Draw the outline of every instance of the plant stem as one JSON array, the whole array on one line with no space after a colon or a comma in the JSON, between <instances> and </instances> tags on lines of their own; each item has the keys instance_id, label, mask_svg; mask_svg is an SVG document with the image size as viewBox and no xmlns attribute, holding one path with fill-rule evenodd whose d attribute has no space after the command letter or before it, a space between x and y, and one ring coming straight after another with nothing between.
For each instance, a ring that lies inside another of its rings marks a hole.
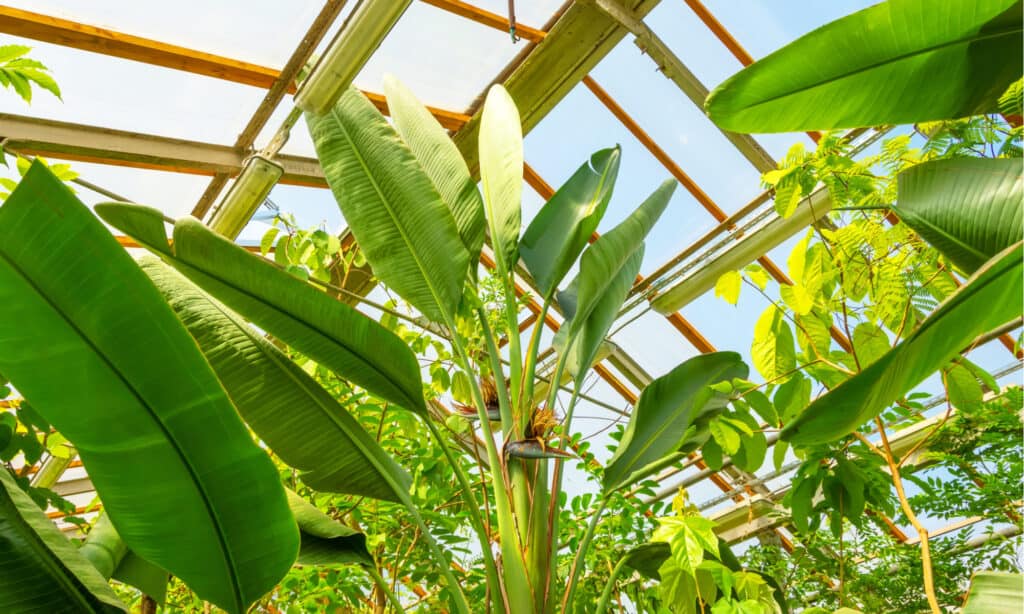
<instances>
[{"instance_id":1,"label":"plant stem","mask_svg":"<svg viewBox=\"0 0 1024 614\"><path fill-rule=\"evenodd\" d=\"M532 594L521 551L518 547L518 536L506 481L503 460L496 447L479 381L471 378L471 389L477 409L491 470L491 480L494 493L502 559L501 570L510 604L532 603ZM482 307L478 307L477 312L483 331L494 373L500 403L507 404L507 390L503 391L504 385L502 372L495 342ZM466 372L473 372L471 363L458 335L453 335L452 343L462 367Z\"/></svg>"},{"instance_id":2,"label":"plant stem","mask_svg":"<svg viewBox=\"0 0 1024 614\"><path fill-rule=\"evenodd\" d=\"M469 512L471 523L478 536L482 550L488 582L494 586L498 586L499 578L497 568L491 549L489 536L480 513L480 506L473 490L463 469L447 444L434 422L428 417L425 421L434 438L438 443L452 468L460 484L461 495L464 500ZM508 608L502 608L503 612Z\"/></svg>"},{"instance_id":3,"label":"plant stem","mask_svg":"<svg viewBox=\"0 0 1024 614\"><path fill-rule=\"evenodd\" d=\"M365 568L368 574L371 576L378 588L387 598L396 612L403 614L405 611L397 597L384 580L379 571L375 566L366 566Z\"/></svg>"},{"instance_id":4,"label":"plant stem","mask_svg":"<svg viewBox=\"0 0 1024 614\"><path fill-rule=\"evenodd\" d=\"M626 557L622 556L611 572L598 602L595 614L603 614L607 608L617 580L626 563Z\"/></svg>"},{"instance_id":5,"label":"plant stem","mask_svg":"<svg viewBox=\"0 0 1024 614\"><path fill-rule=\"evenodd\" d=\"M885 433L885 425L877 416L875 419L882 441L885 454L883 455L889 467L893 483L902 509L908 520L917 532L920 539L922 566L925 593L930 607L933 614L941 614L942 611L938 603L935 591L928 532L926 528L921 524L911 507L905 493L899 467L895 460L887 437Z\"/></svg>"},{"instance_id":6,"label":"plant stem","mask_svg":"<svg viewBox=\"0 0 1024 614\"><path fill-rule=\"evenodd\" d=\"M533 329L529 343L527 347L525 368L524 368L521 398L525 408L526 407L533 404L533 396L535 380L535 374L540 340L544 325L545 318L550 307L550 299L546 299L543 304Z\"/></svg>"},{"instance_id":7,"label":"plant stem","mask_svg":"<svg viewBox=\"0 0 1024 614\"><path fill-rule=\"evenodd\" d=\"M569 608L572 600L584 557L596 530L596 527L602 514L608 503L608 499L602 495L599 506L591 518L584 536L579 545L567 578L567 586L562 600L561 609L563 613L569 612Z\"/></svg>"}]
</instances>

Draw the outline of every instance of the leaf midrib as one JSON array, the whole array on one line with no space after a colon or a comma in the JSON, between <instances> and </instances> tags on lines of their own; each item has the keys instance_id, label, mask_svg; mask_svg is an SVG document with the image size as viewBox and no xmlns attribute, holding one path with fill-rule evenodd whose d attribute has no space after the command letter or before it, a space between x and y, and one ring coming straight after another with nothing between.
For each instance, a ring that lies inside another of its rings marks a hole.
<instances>
[{"instance_id":1,"label":"leaf midrib","mask_svg":"<svg viewBox=\"0 0 1024 614\"><path fill-rule=\"evenodd\" d=\"M861 67L855 70L845 72L832 78L820 80L813 83L802 86L798 89L785 91L757 102L744 105L733 110L735 112L752 110L788 97L840 81L861 73L883 66L896 63L915 56L929 54L945 48L982 41L1021 33L1024 29L1020 26L1012 26L981 36L967 36L943 43L905 53Z\"/></svg>"},{"instance_id":2,"label":"leaf midrib","mask_svg":"<svg viewBox=\"0 0 1024 614\"><path fill-rule=\"evenodd\" d=\"M183 464L198 492L205 508L215 527L219 545L230 574L232 592L236 600L235 605L239 611L244 609L244 600L241 594L241 588L237 582L238 572L226 541L222 523L213 506L210 498L196 471L176 440L156 413L154 409L132 385L127 378L83 331L51 299L47 293L43 292L11 258L5 251L0 250L0 256L35 292L79 337L124 385L129 392L149 414Z\"/></svg>"}]
</instances>

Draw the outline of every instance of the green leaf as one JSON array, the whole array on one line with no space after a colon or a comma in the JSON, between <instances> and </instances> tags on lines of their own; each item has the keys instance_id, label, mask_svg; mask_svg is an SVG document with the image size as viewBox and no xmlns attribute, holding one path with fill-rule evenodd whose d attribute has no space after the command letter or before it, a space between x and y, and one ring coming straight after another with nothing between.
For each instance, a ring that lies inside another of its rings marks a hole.
<instances>
[{"instance_id":1,"label":"green leaf","mask_svg":"<svg viewBox=\"0 0 1024 614\"><path fill-rule=\"evenodd\" d=\"M751 390L743 395L743 399L752 407L763 420L771 426L777 426L779 423L779 418L775 408L765 393L759 390Z\"/></svg>"},{"instance_id":2,"label":"green leaf","mask_svg":"<svg viewBox=\"0 0 1024 614\"><path fill-rule=\"evenodd\" d=\"M96 213L112 225L119 228L159 255L218 300L297 350L375 395L422 415L426 413L418 365L412 352L402 340L379 324L356 310L214 233L194 218L183 218L175 223L173 251L166 245L160 211L136 205L107 203L95 206Z\"/></svg>"},{"instance_id":3,"label":"green leaf","mask_svg":"<svg viewBox=\"0 0 1024 614\"><path fill-rule=\"evenodd\" d=\"M710 421L708 426L712 436L726 454L732 455L736 453L740 446L740 434L721 419Z\"/></svg>"},{"instance_id":4,"label":"green leaf","mask_svg":"<svg viewBox=\"0 0 1024 614\"><path fill-rule=\"evenodd\" d=\"M306 114L306 120L324 173L346 221L377 277L431 320L444 323L451 319L460 301L470 261L469 253L462 241L452 213L413 153L378 110L357 89L351 88L345 92L332 110L321 116Z\"/></svg>"},{"instance_id":5,"label":"green leaf","mask_svg":"<svg viewBox=\"0 0 1024 614\"><path fill-rule=\"evenodd\" d=\"M334 520L291 490L286 490L290 507L301 532L301 547L297 562L304 565L322 565L355 564L374 566L375 562L367 549L366 536Z\"/></svg>"},{"instance_id":6,"label":"green leaf","mask_svg":"<svg viewBox=\"0 0 1024 614\"><path fill-rule=\"evenodd\" d=\"M624 563L649 579L660 580L659 569L669 557L671 553L668 543L663 542L649 542L635 547L623 555Z\"/></svg>"},{"instance_id":7,"label":"green leaf","mask_svg":"<svg viewBox=\"0 0 1024 614\"><path fill-rule=\"evenodd\" d=\"M704 105L711 119L723 129L741 132L779 132L849 128L956 118L998 111L998 98L1022 72L1021 0L891 0L841 18L811 32L732 76L712 92Z\"/></svg>"},{"instance_id":8,"label":"green leaf","mask_svg":"<svg viewBox=\"0 0 1024 614\"><path fill-rule=\"evenodd\" d=\"M617 281L620 273L627 265L635 252L640 249L646 236L667 206L677 184L674 180L667 180L621 223L603 235L586 250L581 258L579 273L567 291L558 293L558 301L564 311L567 323L564 327L563 339L571 341L583 327L591 312Z\"/></svg>"},{"instance_id":9,"label":"green leaf","mask_svg":"<svg viewBox=\"0 0 1024 614\"><path fill-rule=\"evenodd\" d=\"M499 266L510 272L516 261L517 242L521 228L521 198L523 179L523 149L520 117L515 104L508 92L498 83L490 87L483 108L480 125L479 148L480 179L492 246Z\"/></svg>"},{"instance_id":10,"label":"green leaf","mask_svg":"<svg viewBox=\"0 0 1024 614\"><path fill-rule=\"evenodd\" d=\"M462 242L470 258L470 271L476 271L474 264L478 259L484 239L486 221L484 215L483 203L478 189L460 152L438 121L407 88L391 75L384 75L384 87L390 115L397 131L431 180L439 195L451 211Z\"/></svg>"},{"instance_id":11,"label":"green leaf","mask_svg":"<svg viewBox=\"0 0 1024 614\"><path fill-rule=\"evenodd\" d=\"M999 614L1024 610L1024 577L1020 574L990 571L979 571L973 575L962 614Z\"/></svg>"},{"instance_id":12,"label":"green leaf","mask_svg":"<svg viewBox=\"0 0 1024 614\"><path fill-rule=\"evenodd\" d=\"M863 513L865 506L865 479L863 473L855 464L848 460L841 458L837 460L836 471L843 488L847 492L846 505L843 514L852 521L856 521Z\"/></svg>"},{"instance_id":13,"label":"green leaf","mask_svg":"<svg viewBox=\"0 0 1024 614\"><path fill-rule=\"evenodd\" d=\"M0 573L3 577L0 587L0 610L7 612L55 612L70 611L88 613L127 612L105 580L28 496L17 485L6 469L0 468L0 549L4 553L0 560Z\"/></svg>"},{"instance_id":14,"label":"green leaf","mask_svg":"<svg viewBox=\"0 0 1024 614\"><path fill-rule=\"evenodd\" d=\"M1000 97L998 103L1000 113L1006 116L1017 115L1021 115L1024 110L1024 78L1021 78L1011 84Z\"/></svg>"},{"instance_id":15,"label":"green leaf","mask_svg":"<svg viewBox=\"0 0 1024 614\"><path fill-rule=\"evenodd\" d=\"M715 285L714 292L716 297L721 297L730 304L737 305L742 285L742 275L737 271L729 271L718 278Z\"/></svg>"},{"instance_id":16,"label":"green leaf","mask_svg":"<svg viewBox=\"0 0 1024 614\"><path fill-rule=\"evenodd\" d=\"M755 325L751 356L755 367L765 380L783 382L790 378L784 375L793 371L796 367L795 347L792 332L781 310L772 304L762 314Z\"/></svg>"},{"instance_id":17,"label":"green leaf","mask_svg":"<svg viewBox=\"0 0 1024 614\"><path fill-rule=\"evenodd\" d=\"M740 448L732 456L733 463L742 470L753 473L760 469L763 464L767 451L767 439L756 420L750 414L740 413L738 419L746 423L748 430L753 430L749 434L741 436Z\"/></svg>"},{"instance_id":18,"label":"green leaf","mask_svg":"<svg viewBox=\"0 0 1024 614\"><path fill-rule=\"evenodd\" d=\"M238 613L273 587L290 566L298 549L298 537L276 469L266 453L256 446L193 340L134 261L84 205L40 163L34 163L17 189L0 209L0 369L43 416L74 444L115 527L131 549L182 579L203 598Z\"/></svg>"},{"instance_id":19,"label":"green leaf","mask_svg":"<svg viewBox=\"0 0 1024 614\"><path fill-rule=\"evenodd\" d=\"M745 378L749 371L738 354L731 352L717 352L697 356L684 362L665 375L655 380L644 389L631 416L623 437L604 473L603 486L606 493L624 487L649 474L644 469L662 458L677 451L687 430L700 415L725 407L728 401L727 397L709 390L707 385L737 377Z\"/></svg>"},{"instance_id":20,"label":"green leaf","mask_svg":"<svg viewBox=\"0 0 1024 614\"><path fill-rule=\"evenodd\" d=\"M814 296L810 294L806 288L798 283L794 285L780 285L780 295L784 303L798 316L802 316L810 314L814 306Z\"/></svg>"},{"instance_id":21,"label":"green leaf","mask_svg":"<svg viewBox=\"0 0 1024 614\"><path fill-rule=\"evenodd\" d=\"M114 571L112 578L121 582L135 587L155 600L158 604L164 605L169 577L166 571L139 556L132 551L128 551Z\"/></svg>"},{"instance_id":22,"label":"green leaf","mask_svg":"<svg viewBox=\"0 0 1024 614\"><path fill-rule=\"evenodd\" d=\"M962 158L927 162L912 167L898 175L898 206L893 209L900 219L964 271L972 274L989 259L1024 237L1024 207L1024 172L1020 159Z\"/></svg>"},{"instance_id":23,"label":"green leaf","mask_svg":"<svg viewBox=\"0 0 1024 614\"><path fill-rule=\"evenodd\" d=\"M792 493L790 502L793 524L801 533L807 533L809 530L809 518L813 505L813 498L817 490L818 484L818 480L814 478L805 478L798 483Z\"/></svg>"},{"instance_id":24,"label":"green leaf","mask_svg":"<svg viewBox=\"0 0 1024 614\"><path fill-rule=\"evenodd\" d=\"M967 283L941 305L907 338L866 369L817 399L799 416L785 427L781 434L782 439L805 445L830 442L844 436L879 413L959 353L976 337L1021 315L1020 297L1024 291L1021 243L1017 243L994 258L971 277Z\"/></svg>"},{"instance_id":25,"label":"green leaf","mask_svg":"<svg viewBox=\"0 0 1024 614\"><path fill-rule=\"evenodd\" d=\"M608 332L618 315L621 307L634 283L642 263L645 247L642 243L618 271L597 301L586 320L576 332L576 338L569 350L569 354L566 360L566 370L581 384L589 369L595 361ZM572 329L571 325L562 327L567 332L559 336L557 333L553 344L560 353L565 351L566 338ZM563 298L577 293L578 287L575 282L562 294Z\"/></svg>"},{"instance_id":26,"label":"green leaf","mask_svg":"<svg viewBox=\"0 0 1024 614\"><path fill-rule=\"evenodd\" d=\"M89 560L103 577L109 579L112 575L120 562L128 552L127 546L120 537L107 515L100 513L79 550L82 555Z\"/></svg>"},{"instance_id":27,"label":"green leaf","mask_svg":"<svg viewBox=\"0 0 1024 614\"><path fill-rule=\"evenodd\" d=\"M4 45L0 46L0 63L5 63L25 55L31 51L31 47L23 45Z\"/></svg>"},{"instance_id":28,"label":"green leaf","mask_svg":"<svg viewBox=\"0 0 1024 614\"><path fill-rule=\"evenodd\" d=\"M251 327L196 287L176 271L156 259L146 258L141 265L198 344L243 418L258 436L288 465L302 471L301 480L319 491L338 492L400 502L400 493L408 491L412 480L349 413L310 376ZM282 415L281 408L287 408L287 416Z\"/></svg>"},{"instance_id":29,"label":"green leaf","mask_svg":"<svg viewBox=\"0 0 1024 614\"><path fill-rule=\"evenodd\" d=\"M551 297L588 242L603 216L611 197L618 171L620 158L620 147L598 151L571 176L545 204L526 230L520 243L519 252L524 264L534 279L543 298Z\"/></svg>"},{"instance_id":30,"label":"green leaf","mask_svg":"<svg viewBox=\"0 0 1024 614\"><path fill-rule=\"evenodd\" d=\"M750 280L754 282L761 290L764 290L771 278L765 269L759 265L753 264L744 268L744 271Z\"/></svg>"},{"instance_id":31,"label":"green leaf","mask_svg":"<svg viewBox=\"0 0 1024 614\"><path fill-rule=\"evenodd\" d=\"M720 444L715 439L709 439L703 445L701 449L701 453L704 461L708 468L716 472L722 468L724 460L724 452Z\"/></svg>"},{"instance_id":32,"label":"green leaf","mask_svg":"<svg viewBox=\"0 0 1024 614\"><path fill-rule=\"evenodd\" d=\"M953 362L944 371L943 379L946 389L949 402L955 408L962 411L978 410L982 408L984 403L984 392L979 382L972 371L957 362Z\"/></svg>"},{"instance_id":33,"label":"green leaf","mask_svg":"<svg viewBox=\"0 0 1024 614\"><path fill-rule=\"evenodd\" d=\"M884 331L872 323L868 322L862 322L856 326L852 334L852 343L859 364L862 369L876 361L891 349L890 342Z\"/></svg>"}]
</instances>

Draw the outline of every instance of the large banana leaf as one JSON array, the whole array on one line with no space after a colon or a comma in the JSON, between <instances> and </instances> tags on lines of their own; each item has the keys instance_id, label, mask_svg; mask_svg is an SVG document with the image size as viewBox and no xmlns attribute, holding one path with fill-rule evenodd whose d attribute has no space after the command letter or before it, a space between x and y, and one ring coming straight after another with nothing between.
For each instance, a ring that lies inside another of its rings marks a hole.
<instances>
[{"instance_id":1,"label":"large banana leaf","mask_svg":"<svg viewBox=\"0 0 1024 614\"><path fill-rule=\"evenodd\" d=\"M1021 574L987 571L981 571L973 575L962 614L1000 614L1024 611L1024 578Z\"/></svg>"},{"instance_id":2,"label":"large banana leaf","mask_svg":"<svg viewBox=\"0 0 1024 614\"><path fill-rule=\"evenodd\" d=\"M354 530L334 520L291 490L287 490L290 506L301 533L301 547L297 562L306 565L318 565L355 564L374 566L375 562L367 548L365 535Z\"/></svg>"},{"instance_id":3,"label":"large banana leaf","mask_svg":"<svg viewBox=\"0 0 1024 614\"><path fill-rule=\"evenodd\" d=\"M1024 292L1024 268L1022 264L1022 243L1018 242L995 257L971 277L966 284L942 304L905 340L862 371L815 400L780 432L783 440L799 444L820 444L838 440L877 415L927 377L945 365L976 337L1020 316L1022 311L1021 297Z\"/></svg>"},{"instance_id":4,"label":"large banana leaf","mask_svg":"<svg viewBox=\"0 0 1024 614\"><path fill-rule=\"evenodd\" d=\"M990 258L1019 240L1024 234L1022 221L1024 196L1024 167L1020 159L963 158L928 162L911 167L898 175L898 206L894 209L901 219L964 271L972 274Z\"/></svg>"},{"instance_id":5,"label":"large banana leaf","mask_svg":"<svg viewBox=\"0 0 1024 614\"><path fill-rule=\"evenodd\" d=\"M331 111L321 116L307 114L306 119L324 173L344 216L374 272L379 279L432 320L444 323L454 312L460 300L470 261L469 254L460 236L454 217L413 153L378 110L357 89L349 88Z\"/></svg>"},{"instance_id":6,"label":"large banana leaf","mask_svg":"<svg viewBox=\"0 0 1024 614\"><path fill-rule=\"evenodd\" d=\"M0 574L0 611L9 612L48 614L62 614L127 612L105 580L56 527L30 498L17 485L6 469L0 468Z\"/></svg>"},{"instance_id":7,"label":"large banana leaf","mask_svg":"<svg viewBox=\"0 0 1024 614\"><path fill-rule=\"evenodd\" d=\"M726 396L708 387L718 382L747 377L749 369L736 352L718 352L696 356L682 363L665 375L655 380L644 389L633 411L622 439L604 473L603 485L605 493L626 486L650 474L647 469L666 456L677 452L686 439L687 432L700 414L712 409L724 407L728 401Z\"/></svg>"},{"instance_id":8,"label":"large banana leaf","mask_svg":"<svg viewBox=\"0 0 1024 614\"><path fill-rule=\"evenodd\" d=\"M106 229L49 170L36 161L0 210L0 369L47 420L74 444L114 525L130 548L182 579L204 599L237 613L271 589L290 567L298 550L298 534L274 465L252 439L196 345L148 279Z\"/></svg>"},{"instance_id":9,"label":"large banana leaf","mask_svg":"<svg viewBox=\"0 0 1024 614\"><path fill-rule=\"evenodd\" d=\"M588 242L603 216L611 197L620 162L620 148L616 147L597 152L572 175L545 204L524 233L519 248L520 256L544 298L551 297Z\"/></svg>"},{"instance_id":10,"label":"large banana leaf","mask_svg":"<svg viewBox=\"0 0 1024 614\"><path fill-rule=\"evenodd\" d=\"M524 166L521 121L515 104L508 92L498 83L489 89L482 112L479 139L480 178L492 246L498 263L507 270L511 270L516 262L517 244L521 227L521 198Z\"/></svg>"},{"instance_id":11,"label":"large banana leaf","mask_svg":"<svg viewBox=\"0 0 1024 614\"><path fill-rule=\"evenodd\" d=\"M397 491L407 492L412 480L348 412L310 376L252 328L173 269L155 259L147 258L140 264L197 342L243 418L258 436L287 464L302 471L302 480L319 491L340 492L399 502Z\"/></svg>"},{"instance_id":12,"label":"large banana leaf","mask_svg":"<svg viewBox=\"0 0 1024 614\"><path fill-rule=\"evenodd\" d=\"M136 205L108 203L95 206L97 214L157 253L209 293L237 312L291 346L372 393L409 410L425 415L426 410L415 356L404 342L381 325L356 310L280 269L268 261L248 252L213 232L193 218L182 218L175 223L173 247L167 245L161 213L154 209Z\"/></svg>"},{"instance_id":13,"label":"large banana leaf","mask_svg":"<svg viewBox=\"0 0 1024 614\"><path fill-rule=\"evenodd\" d=\"M713 122L725 129L740 132L773 132L845 128L946 119L998 111L998 98L1022 74L1021 0L890 0L836 20L802 37L732 76L712 92L704 105Z\"/></svg>"},{"instance_id":14,"label":"large banana leaf","mask_svg":"<svg viewBox=\"0 0 1024 614\"><path fill-rule=\"evenodd\" d=\"M391 75L385 75L384 88L390 115L396 129L415 156L452 213L461 238L470 258L470 267L474 272L484 239L486 221L480 193L459 150L438 121L407 88Z\"/></svg>"},{"instance_id":15,"label":"large banana leaf","mask_svg":"<svg viewBox=\"0 0 1024 614\"><path fill-rule=\"evenodd\" d=\"M577 357L570 366L580 374L588 368L625 297L619 298L624 279L623 271L636 265L636 252L643 249L643 240L667 206L677 185L674 180L668 180L657 189L629 216L614 228L603 235L584 252L580 261L579 273L566 291L558 293L558 301L567 320L554 341L560 352L575 350ZM591 314L596 312L595 321L590 323Z\"/></svg>"}]
</instances>

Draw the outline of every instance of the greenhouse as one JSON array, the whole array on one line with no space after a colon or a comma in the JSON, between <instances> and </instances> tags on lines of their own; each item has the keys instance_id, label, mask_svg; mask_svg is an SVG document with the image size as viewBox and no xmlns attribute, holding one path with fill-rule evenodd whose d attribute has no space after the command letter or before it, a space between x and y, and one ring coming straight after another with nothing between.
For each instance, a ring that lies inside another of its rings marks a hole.
<instances>
[{"instance_id":1,"label":"greenhouse","mask_svg":"<svg viewBox=\"0 0 1024 614\"><path fill-rule=\"evenodd\" d=\"M737 614L1024 613L1024 6L1021 0L790 0L336 0L176 2L16 0L0 7L0 585L0 614L161 613Z\"/></svg>"}]
</instances>

